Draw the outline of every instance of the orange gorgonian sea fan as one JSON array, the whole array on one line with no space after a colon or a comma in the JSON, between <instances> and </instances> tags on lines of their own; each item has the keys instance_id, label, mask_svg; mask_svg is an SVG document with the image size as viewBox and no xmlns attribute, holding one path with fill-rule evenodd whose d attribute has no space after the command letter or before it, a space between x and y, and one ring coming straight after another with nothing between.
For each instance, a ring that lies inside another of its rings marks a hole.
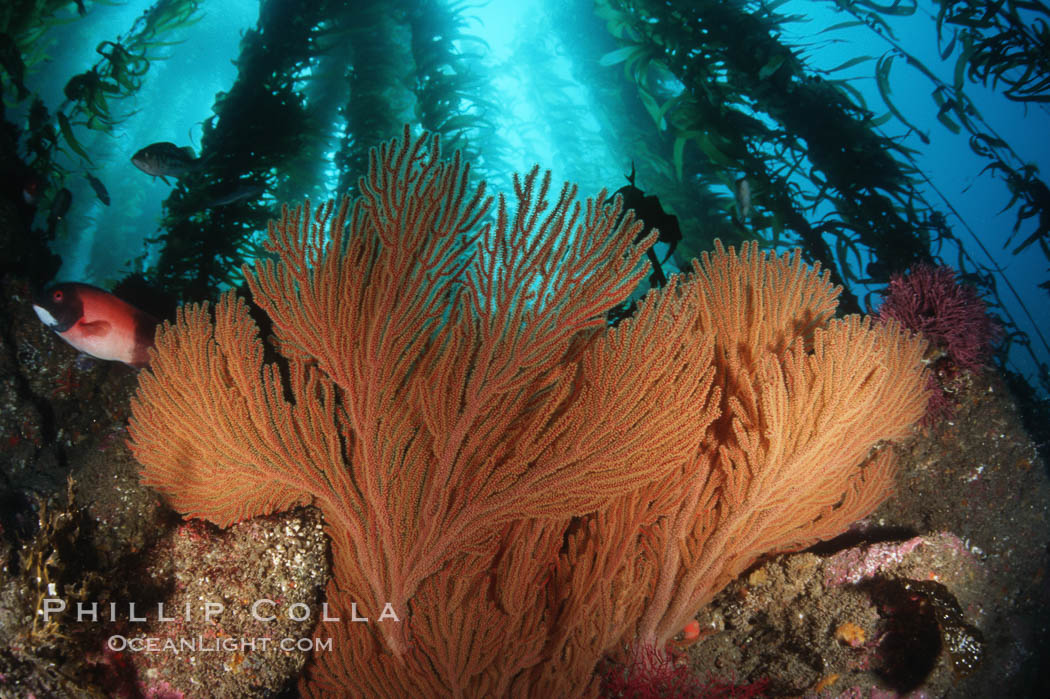
<instances>
[{"instance_id":1,"label":"orange gorgonian sea fan","mask_svg":"<svg viewBox=\"0 0 1050 699\"><path fill-rule=\"evenodd\" d=\"M357 200L289 210L270 229L269 248L278 258L244 270L256 301L270 316L286 369L264 363L262 342L243 302L227 294L214 307L191 305L162 330L132 406L131 442L144 482L160 490L177 511L221 525L307 503L321 508L332 543L333 571L327 601L347 623L318 625L318 635L332 637L333 650L317 654L301 684L310 696L576 696L596 693L595 665L604 653L620 653L636 639L659 648L734 575L763 553L799 547L839 532L887 496L892 475L892 453L875 443L902 436L924 409L921 342L858 318L830 320L838 290L797 256L718 249L640 304L636 315L609 329L603 313L626 297L647 271L638 262L656 235L632 245L639 228L630 215L617 225L619 205L603 206L604 192L580 205L570 184L549 204L549 175L515 179L516 211L501 196L492 222L483 185L473 192L459 155L442 162L436 136L411 140L405 136L374 151ZM388 604L401 620L350 624L349 603L376 614Z\"/></svg>"}]
</instances>

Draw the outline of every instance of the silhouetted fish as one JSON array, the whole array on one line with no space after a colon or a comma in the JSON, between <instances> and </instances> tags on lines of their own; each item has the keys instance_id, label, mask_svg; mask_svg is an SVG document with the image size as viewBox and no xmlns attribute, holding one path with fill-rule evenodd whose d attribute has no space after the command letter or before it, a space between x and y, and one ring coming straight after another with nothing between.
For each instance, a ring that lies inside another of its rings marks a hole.
<instances>
[{"instance_id":1,"label":"silhouetted fish","mask_svg":"<svg viewBox=\"0 0 1050 699\"><path fill-rule=\"evenodd\" d=\"M193 149L189 147L180 147L170 142L158 142L141 149L132 156L131 162L143 172L160 178L167 184L166 176L179 177L198 168L200 160L196 158Z\"/></svg>"},{"instance_id":2,"label":"silhouetted fish","mask_svg":"<svg viewBox=\"0 0 1050 699\"><path fill-rule=\"evenodd\" d=\"M746 177L741 176L734 183L734 203L737 220L741 225L745 225L752 212L751 201L751 192L749 183Z\"/></svg>"},{"instance_id":3,"label":"silhouetted fish","mask_svg":"<svg viewBox=\"0 0 1050 699\"><path fill-rule=\"evenodd\" d=\"M90 173L85 173L85 177L95 192L98 198L104 205L109 206L111 202L107 189L101 181Z\"/></svg>"},{"instance_id":4,"label":"silhouetted fish","mask_svg":"<svg viewBox=\"0 0 1050 699\"><path fill-rule=\"evenodd\" d=\"M48 239L53 238L59 224L68 212L70 208L72 200L72 194L68 189L63 188L55 195L48 218L48 222L47 235Z\"/></svg>"},{"instance_id":5,"label":"silhouetted fish","mask_svg":"<svg viewBox=\"0 0 1050 699\"><path fill-rule=\"evenodd\" d=\"M211 208L228 205L242 200L259 197L265 190L265 185L258 183L248 182L244 182L217 196L205 204L203 208Z\"/></svg>"},{"instance_id":6,"label":"silhouetted fish","mask_svg":"<svg viewBox=\"0 0 1050 699\"><path fill-rule=\"evenodd\" d=\"M623 209L616 223L619 224L628 209L634 210L635 215L643 224L643 228L634 241L636 244L654 228L659 230L659 241L668 244L669 248L663 262L665 263L670 258L682 236L677 217L666 212L655 195L645 195L635 184L635 168L632 162L632 172L627 177L629 184L616 191L613 196L621 195L624 201ZM647 253L653 268L653 273L650 278L651 285L657 287L665 286L667 280L662 269L662 265L651 247Z\"/></svg>"}]
</instances>

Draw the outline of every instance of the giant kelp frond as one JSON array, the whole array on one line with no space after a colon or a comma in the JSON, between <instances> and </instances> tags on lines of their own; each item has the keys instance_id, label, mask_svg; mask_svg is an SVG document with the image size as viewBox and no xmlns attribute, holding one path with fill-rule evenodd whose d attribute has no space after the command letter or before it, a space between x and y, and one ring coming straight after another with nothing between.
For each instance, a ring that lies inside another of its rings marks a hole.
<instances>
[{"instance_id":1,"label":"giant kelp frond","mask_svg":"<svg viewBox=\"0 0 1050 699\"><path fill-rule=\"evenodd\" d=\"M684 237L678 248L677 257L684 261L709 248L716 238L732 243L766 234L758 227L748 230L734 224L730 214L734 202L725 194L740 173L706 164L702 155L681 147L676 130L668 128L666 117L684 97L676 90L677 78L660 63L649 60L644 63L649 72L643 77L642 65L630 59L635 46L623 47L619 42L628 26L617 21L607 5L579 1L548 3L550 35L542 34L532 44L544 41L552 52L570 57L569 71L590 105L588 119L598 122L600 143L623 167L617 170L626 176L634 164L637 184L647 194L657 195L664 209L678 217ZM587 136L570 137L570 145L560 147L570 154L577 148L585 153L596 148ZM549 75L530 76L540 90L545 90ZM553 90L570 91L553 79ZM636 75L647 87L640 90L633 80ZM523 45L523 55L529 55L534 45ZM562 124L547 127L561 135ZM618 173L612 181L617 186L624 184ZM610 182L608 171L600 181Z\"/></svg>"},{"instance_id":2,"label":"giant kelp frond","mask_svg":"<svg viewBox=\"0 0 1050 699\"><path fill-rule=\"evenodd\" d=\"M479 148L478 135L484 135L488 146L496 144L496 106L491 97L493 92L488 73L480 59L487 44L482 38L467 32L469 4L463 3L447 3L436 0L421 0L406 5L406 18L413 64L412 89L416 96L415 119L427 130L441 135L446 144L463 152L466 157L475 162L482 173L499 172L499 148L489 151Z\"/></svg>"},{"instance_id":3,"label":"giant kelp frond","mask_svg":"<svg viewBox=\"0 0 1050 699\"><path fill-rule=\"evenodd\" d=\"M897 60L929 82L937 120L953 134L969 133L969 149L989 163L980 171L1003 179L1010 196L1002 211L1015 210L1016 222L1002 247L1010 247L1024 227L1029 230L1011 252L1016 255L1038 242L1045 257L1050 261L1050 189L1040 176L1039 170L984 118L979 108L967 92L967 79L1000 90L1007 99L1030 103L1050 103L1050 9L1042 1L1018 2L1011 0L990 4L973 0L940 0L936 24L941 60L947 62L955 55L951 81L946 81L908 49L893 32L889 18L914 14L918 6L913 2L896 2L888 5L862 0L852 3L835 2L836 10L855 16L857 26L867 27L890 47L875 64L876 85L892 116L928 143L931 137L913 126L892 95L893 66ZM1016 299L1045 352L1050 346L1014 287L977 234L960 218L962 227L971 233L974 242L990 261L990 268L978 263L960 242L954 241L959 251L960 269L971 269L989 279L997 278ZM1036 363L1040 364L1026 335L1018 330L1010 309L999 300L994 284L984 284L996 300L997 309L1007 320ZM949 229L942 227L945 242L954 238ZM957 214L946 197L942 197L945 206ZM916 167L914 177L926 178ZM902 150L903 157L910 161L911 153ZM926 181L928 186L939 192L933 182Z\"/></svg>"},{"instance_id":4,"label":"giant kelp frond","mask_svg":"<svg viewBox=\"0 0 1050 699\"><path fill-rule=\"evenodd\" d=\"M342 112L345 123L335 161L340 173L337 191L356 195L358 179L367 173L370 145L397 135L401 125L411 116L412 92L405 83L403 72L412 59L402 37L406 31L400 11L392 3L380 0L355 3L337 16L339 32L335 39L348 44L352 55L344 77L346 89L343 93L345 102Z\"/></svg>"},{"instance_id":5,"label":"giant kelp frond","mask_svg":"<svg viewBox=\"0 0 1050 699\"><path fill-rule=\"evenodd\" d=\"M921 228L915 202L922 201L899 154L901 147L876 132L870 114L851 102L848 91L813 74L800 59L797 52L777 38L781 18L766 12L749 13L743 5L713 1L680 5L640 1L606 0L599 5L611 33L620 38L621 48L606 57L610 65L624 64L624 74L635 83L652 118L673 140L674 171L678 177L697 177L693 173L718 171L748 178L755 203L763 212L758 228L768 226L779 239L789 230L804 247L809 258L818 260L844 288L843 301L847 308L858 307L848 285L849 260L837 256L824 235L841 240L840 248L848 250L856 239L886 268L899 269L930 256L928 245L914 232ZM830 201L837 205L832 220L811 223ZM679 91L670 93L663 75L674 76Z\"/></svg>"},{"instance_id":6,"label":"giant kelp frond","mask_svg":"<svg viewBox=\"0 0 1050 699\"><path fill-rule=\"evenodd\" d=\"M940 0L937 21L938 38L944 40L947 28L951 28L951 36L941 54L948 57L957 43L962 46L956 68L956 75L965 70L970 79L1001 90L1007 98L1015 101L1046 103L1050 101L1050 8L1040 0L1009 0L992 4L975 0Z\"/></svg>"},{"instance_id":7,"label":"giant kelp frond","mask_svg":"<svg viewBox=\"0 0 1050 699\"><path fill-rule=\"evenodd\" d=\"M244 36L235 83L217 98L213 116L204 123L199 167L184 176L165 204L165 229L158 237L165 245L151 273L156 280L184 299L201 300L214 297L218 291L242 282L238 267L256 251L253 236L264 229L273 212L257 197L217 208L208 204L220 192L251 183L272 194L287 183L301 157L311 154L320 159L324 115L311 112L296 77L311 58L320 26L327 16L321 3L287 3L276 0L266 0L261 7L259 25ZM296 191L300 191L309 182L299 182Z\"/></svg>"},{"instance_id":8,"label":"giant kelp frond","mask_svg":"<svg viewBox=\"0 0 1050 699\"><path fill-rule=\"evenodd\" d=\"M86 118L85 126L98 130L108 130L128 117L113 114L111 101L134 96L140 89L151 62L161 59L173 32L185 29L200 19L201 0L158 0L137 19L128 32L112 40L102 41L95 49L100 58L90 69L69 79L64 88L66 99L74 103L68 115L71 120L79 116Z\"/></svg>"}]
</instances>

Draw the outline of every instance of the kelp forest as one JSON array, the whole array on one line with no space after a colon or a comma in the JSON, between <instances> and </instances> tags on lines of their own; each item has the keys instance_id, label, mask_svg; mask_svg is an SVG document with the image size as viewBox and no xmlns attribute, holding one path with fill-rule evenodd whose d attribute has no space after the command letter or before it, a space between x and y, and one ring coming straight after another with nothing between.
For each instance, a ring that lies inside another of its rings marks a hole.
<instances>
[{"instance_id":1,"label":"kelp forest","mask_svg":"<svg viewBox=\"0 0 1050 699\"><path fill-rule=\"evenodd\" d=\"M687 261L719 239L728 245L755 238L773 247L801 246L807 261L819 262L843 288L843 311L870 309L874 291L919 262L950 263L989 300L1006 329L1002 356L1025 353L1038 369L1028 380L1045 387L1048 343L1031 304L996 261L1034 247L1050 261L1050 194L1041 172L985 121L969 93L974 85L988 86L1009 100L1045 111L1050 83L1045 6L1039 2L937 2L935 21L940 59L954 63L953 80L943 81L896 37L890 20L926 11L916 2L826 2L842 19L812 43L853 26L880 38L883 54L858 56L839 68L862 65L877 83L882 104L875 104L835 69L813 68L807 48L782 39L810 2L550 2L515 47L510 70L518 71L537 118L515 122L501 103L487 44L469 2L298 2L263 0L256 25L242 34L234 82L219 94L201 123L198 165L177 180L150 240L152 253L125 250L134 270L181 300L202 300L239 281L241 264L263 254L258 242L278 203L353 191L368 162L368 147L397 134L403 122L441 135L445 152L461 151L478 176L505 190L511 172L509 131L545 130L555 164L567 178L615 192L633 168L638 185L677 217L682 235L672 259ZM106 159L106 138L116 139L153 64L179 49L179 39L209 7L198 0L157 1L122 34L99 39L94 65L65 79L61 104L48 104L26 88L26 75L44 74L46 36L56 23L87 24L93 3L17 2L2 11L7 152L19 156L14 180L39 179L38 209L47 211L60 201L68 180ZM1017 217L1013 229L996 235L969 228L916 165L915 149L887 131L900 126L926 143L942 134L913 125L912 106L897 103L893 83L905 65L925 77L939 129L967 136L970 149L986 162L978 177L1002 179L1010 195L1000 206ZM11 240L4 258L21 266L31 249ZM599 170L595 152L610 153L622 171ZM36 261L34 273L44 282L55 266ZM46 235L31 256L40 260ZM566 70L549 64L564 58Z\"/></svg>"},{"instance_id":2,"label":"kelp forest","mask_svg":"<svg viewBox=\"0 0 1050 699\"><path fill-rule=\"evenodd\" d=\"M1046 697L1047 595L1050 420L1050 5L1036 0L13 0L0 3L0 642L0 696L430 696L977 696L1000 680ZM112 604L138 595L158 612L147 626L165 644L179 635L223 645L223 654L152 655L131 647L139 619L116 620ZM190 607L214 594L243 612L246 599L335 613L362 625L276 614L270 625L194 618ZM229 652L228 641L264 634L298 639L308 647ZM110 601L110 624L64 623L65 605Z\"/></svg>"}]
</instances>

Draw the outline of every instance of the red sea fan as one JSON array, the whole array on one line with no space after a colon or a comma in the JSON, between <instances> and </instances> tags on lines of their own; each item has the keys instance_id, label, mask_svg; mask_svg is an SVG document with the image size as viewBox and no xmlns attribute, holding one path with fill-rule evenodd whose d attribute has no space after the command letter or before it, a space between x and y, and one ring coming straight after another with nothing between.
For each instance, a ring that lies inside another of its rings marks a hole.
<instances>
[{"instance_id":1,"label":"red sea fan","mask_svg":"<svg viewBox=\"0 0 1050 699\"><path fill-rule=\"evenodd\" d=\"M333 548L327 602L342 622L323 625L315 654L299 687L305 696L580 696L593 690L595 665L629 635L660 650L718 591L768 551L793 550L837 536L888 496L896 464L891 449L869 454L875 441L906 437L926 406L923 343L857 316L832 319L839 290L797 251L774 256L752 243L704 254L691 275L651 294L633 317L606 331L603 312L624 300L646 271L636 265L656 234L634 246L637 230L616 224L616 209L575 201L575 185L553 190L537 168L515 182L516 205L501 197L493 225L484 224L490 202L459 155L443 160L436 135L413 140L406 126L404 138L373 149L357 200L288 209L268 227L271 258L244 272L256 302L270 317L289 370L265 359L264 342L244 300L226 293L214 307L189 303L159 331L150 366L141 376L128 431L144 484L155 486L181 514L223 525L310 502L322 508ZM378 620L371 624L352 623L353 604ZM652 661L639 668L674 674L676 668Z\"/></svg>"},{"instance_id":2,"label":"red sea fan","mask_svg":"<svg viewBox=\"0 0 1050 699\"><path fill-rule=\"evenodd\" d=\"M947 266L935 267L919 263L905 275L893 275L885 294L885 299L877 315L882 320L895 319L907 328L925 336L933 349L940 349L957 368L976 370L988 359L993 345L1001 335L1002 329L996 320L987 313L986 306L973 287L957 282L955 270Z\"/></svg>"}]
</instances>

